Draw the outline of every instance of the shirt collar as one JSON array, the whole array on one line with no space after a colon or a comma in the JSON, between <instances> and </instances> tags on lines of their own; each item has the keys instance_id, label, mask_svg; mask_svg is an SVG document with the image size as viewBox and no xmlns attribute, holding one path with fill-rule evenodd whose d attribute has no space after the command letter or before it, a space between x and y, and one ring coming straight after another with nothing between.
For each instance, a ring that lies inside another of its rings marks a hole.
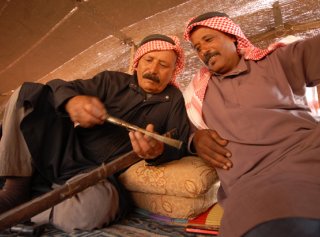
<instances>
[{"instance_id":1,"label":"shirt collar","mask_svg":"<svg viewBox=\"0 0 320 237\"><path fill-rule=\"evenodd\" d=\"M172 85L168 85L168 87L163 90L165 91L163 91L158 94L154 94L146 93L138 84L137 76L135 73L131 78L130 80L129 87L134 91L139 94L143 97L144 101L156 100L157 101L169 101L170 99L170 94L168 88Z\"/></svg>"},{"instance_id":2,"label":"shirt collar","mask_svg":"<svg viewBox=\"0 0 320 237\"><path fill-rule=\"evenodd\" d=\"M222 80L226 78L231 78L245 72L249 71L249 69L248 65L244 59L245 58L241 57L239 62L237 66L229 72L223 75L214 73L214 74L212 75L220 80Z\"/></svg>"},{"instance_id":3,"label":"shirt collar","mask_svg":"<svg viewBox=\"0 0 320 237\"><path fill-rule=\"evenodd\" d=\"M129 87L136 92L140 94L145 95L145 92L141 89L143 88L140 88L138 84L137 76L135 73L130 79Z\"/></svg>"}]
</instances>

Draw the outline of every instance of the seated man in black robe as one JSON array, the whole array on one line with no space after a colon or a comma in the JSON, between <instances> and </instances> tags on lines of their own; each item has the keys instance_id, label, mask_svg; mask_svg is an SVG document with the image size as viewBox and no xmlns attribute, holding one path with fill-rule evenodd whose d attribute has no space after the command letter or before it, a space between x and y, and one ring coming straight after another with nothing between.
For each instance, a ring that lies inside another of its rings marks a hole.
<instances>
[{"instance_id":1,"label":"seated man in black robe","mask_svg":"<svg viewBox=\"0 0 320 237\"><path fill-rule=\"evenodd\" d=\"M3 120L3 134L0 145L0 177L5 177L6 181L0 193L0 214L5 211L53 188L98 166L103 162L107 163L132 149L149 164L155 165L177 159L184 155L185 147L178 149L169 146L138 132L129 132L124 128L104 122L108 114L136 125L161 134L174 129L176 139L186 142L189 130L188 122L182 95L175 85L176 76L182 71L184 63L183 51L177 38L163 35L151 35L142 40L134 58L134 75L113 71L105 71L87 80L64 81L59 79L50 81L46 85L35 83L25 83L11 96ZM37 216L38 220L48 220L57 227L69 232L75 229L89 230L107 225L121 218L130 207L129 199L115 175L79 193L74 197L63 202Z\"/></svg>"}]
</instances>

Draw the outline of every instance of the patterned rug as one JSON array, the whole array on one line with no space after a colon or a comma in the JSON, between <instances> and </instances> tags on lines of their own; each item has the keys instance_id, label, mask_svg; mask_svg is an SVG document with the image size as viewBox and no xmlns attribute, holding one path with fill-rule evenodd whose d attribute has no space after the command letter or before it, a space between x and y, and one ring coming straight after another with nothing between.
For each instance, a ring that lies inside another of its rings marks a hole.
<instances>
[{"instance_id":1,"label":"patterned rug","mask_svg":"<svg viewBox=\"0 0 320 237\"><path fill-rule=\"evenodd\" d=\"M124 219L120 222L109 227L97 230L91 231L76 231L72 233L68 234L57 229L50 225L45 226L43 231L40 236L67 237L71 236L78 237L136 237L195 237L208 237L208 235L199 234L191 233L186 232L186 225L188 221L185 219L174 219L156 215L137 209L130 215ZM22 235L14 234L13 232L8 234L0 234L0 237L24 236Z\"/></svg>"},{"instance_id":2,"label":"patterned rug","mask_svg":"<svg viewBox=\"0 0 320 237\"><path fill-rule=\"evenodd\" d=\"M169 236L176 237L182 236L191 237L208 237L208 235L202 234L193 233L189 233L186 231L186 227L193 223L186 219L175 219L157 215L140 209L136 209L131 215L124 219L120 222L109 227L93 231L77 231L73 233L69 234L63 232L57 229L50 225L44 226L44 230L40 236L51 236L62 237L66 236L85 237L101 237L105 236L110 237L120 237L124 236L129 237L149 237L154 236L165 237ZM0 232L0 237L4 237L23 236L18 234L10 233L6 232ZM209 216L207 212L200 216L201 221L204 215ZM199 218L195 223L200 223ZM210 219L216 217L211 215ZM1 178L0 180L0 188L1 186ZM209 218L205 218L207 222ZM209 225L213 225L210 222ZM200 222L203 224L204 222Z\"/></svg>"}]
</instances>

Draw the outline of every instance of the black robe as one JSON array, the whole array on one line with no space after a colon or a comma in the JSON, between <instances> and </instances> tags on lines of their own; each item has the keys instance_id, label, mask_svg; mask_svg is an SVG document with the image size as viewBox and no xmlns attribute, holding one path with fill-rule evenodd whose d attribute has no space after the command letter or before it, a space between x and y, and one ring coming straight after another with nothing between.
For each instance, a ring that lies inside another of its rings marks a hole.
<instances>
[{"instance_id":1,"label":"black robe","mask_svg":"<svg viewBox=\"0 0 320 237\"><path fill-rule=\"evenodd\" d=\"M181 140L186 144L189 131L189 126L182 95L178 89L170 85L161 93L149 97L138 87L136 76L118 72L104 71L91 79L85 80L77 80L69 82L57 79L49 82L45 85L36 83L24 83L19 94L18 105L26 107L26 115L21 124L21 129L31 154L35 173L35 184L41 183L41 185L33 185L37 192L42 192L45 183L49 186L53 183L61 184L75 175L92 169L104 162L109 162L122 154L132 150L128 131L124 128L108 123L90 128L75 127L64 108L65 103L71 98L77 95L89 95L98 97L104 104L109 114L141 127L145 127L150 123L155 124L155 131L161 134L176 128L174 138ZM178 159L186 153L186 145L181 150L165 145L165 152L150 164L157 164ZM125 194L114 176L109 178L118 188L121 194Z\"/></svg>"}]
</instances>

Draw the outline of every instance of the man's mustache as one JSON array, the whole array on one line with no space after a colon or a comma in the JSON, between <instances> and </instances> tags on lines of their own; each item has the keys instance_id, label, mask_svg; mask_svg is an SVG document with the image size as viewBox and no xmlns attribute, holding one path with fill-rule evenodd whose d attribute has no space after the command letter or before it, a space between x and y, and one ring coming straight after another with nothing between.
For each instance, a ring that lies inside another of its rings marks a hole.
<instances>
[{"instance_id":1,"label":"man's mustache","mask_svg":"<svg viewBox=\"0 0 320 237\"><path fill-rule=\"evenodd\" d=\"M206 66L207 65L208 66L209 61L211 57L218 55L219 55L219 52L217 51L211 51L213 52L208 52L204 54L204 60L203 60Z\"/></svg>"},{"instance_id":2,"label":"man's mustache","mask_svg":"<svg viewBox=\"0 0 320 237\"><path fill-rule=\"evenodd\" d=\"M160 83L160 79L157 75L150 73L145 73L144 75L143 73L143 78L151 80L157 83Z\"/></svg>"}]
</instances>

